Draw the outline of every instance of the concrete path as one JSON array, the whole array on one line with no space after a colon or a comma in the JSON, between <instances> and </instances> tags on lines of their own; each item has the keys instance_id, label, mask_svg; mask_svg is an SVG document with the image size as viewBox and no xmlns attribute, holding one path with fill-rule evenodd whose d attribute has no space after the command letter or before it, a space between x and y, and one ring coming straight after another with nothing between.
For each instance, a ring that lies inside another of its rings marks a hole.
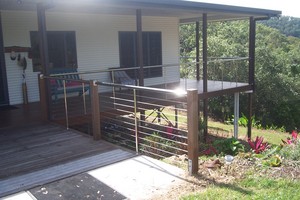
<instances>
[{"instance_id":1,"label":"concrete path","mask_svg":"<svg viewBox=\"0 0 300 200\"><path fill-rule=\"evenodd\" d=\"M32 200L79 199L106 199L110 200L129 199L136 200L145 199L149 199L165 192L174 184L178 184L185 180L181 178L185 174L184 170L146 156L138 156L114 164L103 167L51 183L12 195L3 198L3 200Z\"/></svg>"}]
</instances>

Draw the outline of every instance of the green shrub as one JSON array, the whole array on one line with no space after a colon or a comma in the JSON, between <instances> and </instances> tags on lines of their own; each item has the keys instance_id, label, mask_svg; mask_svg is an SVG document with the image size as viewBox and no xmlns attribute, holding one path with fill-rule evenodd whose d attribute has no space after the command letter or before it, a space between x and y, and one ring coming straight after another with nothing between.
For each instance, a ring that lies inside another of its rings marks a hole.
<instances>
[{"instance_id":1,"label":"green shrub","mask_svg":"<svg viewBox=\"0 0 300 200\"><path fill-rule=\"evenodd\" d=\"M160 157L157 155L164 156L170 156L176 153L176 149L174 147L176 146L175 142L173 142L167 139L162 137L159 133L154 132L151 136L148 136L143 139L141 146L141 150L145 152L145 154L149 155L153 157Z\"/></svg>"},{"instance_id":2,"label":"green shrub","mask_svg":"<svg viewBox=\"0 0 300 200\"><path fill-rule=\"evenodd\" d=\"M219 154L221 154L226 155L224 154L235 155L239 153L244 151L244 146L240 141L233 137L231 138L224 139L220 140L217 140L213 142L213 146L215 147Z\"/></svg>"},{"instance_id":3,"label":"green shrub","mask_svg":"<svg viewBox=\"0 0 300 200\"><path fill-rule=\"evenodd\" d=\"M300 161L300 144L299 142L295 144L285 145L283 147L279 153L280 155L286 159L294 160L296 161Z\"/></svg>"}]
</instances>

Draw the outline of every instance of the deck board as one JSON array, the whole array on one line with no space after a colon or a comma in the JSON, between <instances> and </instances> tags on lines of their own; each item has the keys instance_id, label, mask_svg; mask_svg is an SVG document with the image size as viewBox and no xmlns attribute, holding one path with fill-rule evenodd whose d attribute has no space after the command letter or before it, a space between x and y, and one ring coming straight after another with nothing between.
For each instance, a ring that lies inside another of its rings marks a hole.
<instances>
[{"instance_id":1,"label":"deck board","mask_svg":"<svg viewBox=\"0 0 300 200\"><path fill-rule=\"evenodd\" d=\"M0 180L28 173L62 164L75 160L104 153L117 149L119 148L103 140L97 141L93 140L90 136L80 133L71 129L67 130L63 127L53 124L41 124L36 126L26 127L7 128L1 129L0 140L0 154L1 158L0 163Z\"/></svg>"}]
</instances>

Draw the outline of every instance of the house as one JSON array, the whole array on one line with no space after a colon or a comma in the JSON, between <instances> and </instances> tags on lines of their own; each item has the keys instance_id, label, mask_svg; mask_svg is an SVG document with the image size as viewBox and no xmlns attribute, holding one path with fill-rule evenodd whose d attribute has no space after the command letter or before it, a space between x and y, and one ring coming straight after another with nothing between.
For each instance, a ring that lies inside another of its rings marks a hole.
<instances>
[{"instance_id":1,"label":"house","mask_svg":"<svg viewBox=\"0 0 300 200\"><path fill-rule=\"evenodd\" d=\"M1 47L1 105L13 105L23 103L22 91L23 73L23 67L18 66L18 61L11 59L11 53L15 52L15 56L19 55L27 60L26 77L28 101L33 102L39 101L39 96L37 74L41 72L41 62L38 46L38 21L41 16L38 11L45 10L45 29L47 30L49 61L48 67L61 68L75 68L79 71L104 70L113 67L138 67L136 39L136 29L140 27L143 33L144 66L179 64L179 37L178 28L181 23L193 23L201 20L206 12L208 21L244 19L251 17L257 20L278 16L281 12L266 10L236 7L185 1L172 1L166 0L162 1L132 0L120 1L116 0L110 1L105 0L91 1L71 1L65 0L61 1L51 0L47 1L31 0L1 0L1 38L0 43ZM162 71L147 70L145 76L145 85L152 85L167 82L179 81L179 65L168 69L167 77L163 77ZM110 81L108 74L104 74L96 79L106 82ZM140 16L142 26L137 28L137 20Z\"/></svg>"},{"instance_id":2,"label":"house","mask_svg":"<svg viewBox=\"0 0 300 200\"><path fill-rule=\"evenodd\" d=\"M200 22L203 27L203 56L199 55L200 44L198 43L196 63L197 74L196 81L189 87L199 87L199 94L204 101L204 118L207 118L207 106L206 99L212 96L250 91L254 90L255 38L255 24L257 20L261 20L280 15L279 11L220 5L188 1L174 0L153 1L147 0L94 0L86 1L50 0L46 1L36 0L0 0L1 12L1 32L0 37L1 55L1 80L0 85L1 96L0 105L12 105L39 101L38 73L50 74L53 69L74 69L79 72L108 70L113 67L129 68L136 67L135 73L128 72L131 77L138 77L140 86L151 86L172 83L180 83L179 36L179 25L183 23L196 23L198 33ZM207 21L241 20L241 19L250 20L249 56L245 59L249 62L249 81L242 85L234 84L224 87L223 82L216 86L207 80L207 64L208 60L207 49ZM106 71L102 73L81 75L87 80L98 80L102 82L111 82L110 73ZM200 56L202 60L202 74L203 84L200 80ZM251 116L251 100L253 95L249 94L249 116ZM162 67L151 68L147 66L164 66ZM251 128L249 122L249 133Z\"/></svg>"},{"instance_id":3,"label":"house","mask_svg":"<svg viewBox=\"0 0 300 200\"><path fill-rule=\"evenodd\" d=\"M111 82L111 68L119 67L124 68L134 68L137 74L139 86L147 86L146 90L150 91L149 87L157 85L170 85L177 83L186 87L180 78L179 41L179 25L185 23L197 23L197 33L201 23L202 27L203 55L199 55L200 43L196 45L198 51L195 66L197 74L194 80L188 80L191 87L198 89L193 106L194 110L189 107L194 114L189 118L194 120L191 127L196 134L197 125L198 98L203 100L204 120L207 119L207 99L213 96L228 94L236 94L249 91L249 116L251 116L252 92L254 88L255 40L255 21L279 16L282 12L269 10L221 5L179 0L0 0L0 105L16 105L24 103L41 102L43 108L50 107L46 96L50 93L47 89L49 83L39 87L39 81L38 74L43 73L48 79L52 69L75 69L86 82L82 83L93 85L87 80L98 80L101 84ZM249 66L249 80L244 83L228 83L227 88L224 81L218 82L218 86L208 80L207 73L207 21L237 20L244 19L250 21L249 56L246 58ZM99 102L97 98L92 105L92 120L96 125L93 129L100 131ZM94 96L98 96L98 90L92 88L88 91ZM160 92L171 92L166 90L160 90ZM198 33L196 41L200 40ZM200 73L200 59L202 64ZM131 131L137 133L137 129ZM132 78L133 74L128 73ZM238 103L238 94L236 99Z\"/></svg>"}]
</instances>

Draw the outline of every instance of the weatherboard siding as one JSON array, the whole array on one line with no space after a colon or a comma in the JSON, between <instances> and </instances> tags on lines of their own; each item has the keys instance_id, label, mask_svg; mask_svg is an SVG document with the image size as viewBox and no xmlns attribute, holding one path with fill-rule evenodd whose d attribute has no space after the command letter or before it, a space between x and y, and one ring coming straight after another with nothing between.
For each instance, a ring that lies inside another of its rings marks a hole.
<instances>
[{"instance_id":1,"label":"weatherboard siding","mask_svg":"<svg viewBox=\"0 0 300 200\"><path fill-rule=\"evenodd\" d=\"M135 16L99 15L93 14L71 13L64 13L46 12L46 25L48 31L75 31L77 51L78 71L100 70L119 66L119 54L118 31L136 31L136 20ZM37 14L34 12L1 11L2 19L4 46L19 46L30 47L30 31L37 31ZM143 17L143 31L162 31L162 56L163 64L171 64L179 62L179 45L178 22L178 18L162 17ZM23 102L22 95L22 68L18 66L16 61L11 60L7 52L5 56L7 72L10 104L18 104ZM27 57L28 53L20 53L27 58L26 79L28 90L28 96L29 102L39 101L37 72L33 72L31 60ZM179 79L179 72L178 65L164 70L165 77L145 79L145 85L153 85L163 83L164 81L173 82ZM90 75L84 74L83 79L94 79L102 81L110 81L108 73Z\"/></svg>"}]
</instances>

